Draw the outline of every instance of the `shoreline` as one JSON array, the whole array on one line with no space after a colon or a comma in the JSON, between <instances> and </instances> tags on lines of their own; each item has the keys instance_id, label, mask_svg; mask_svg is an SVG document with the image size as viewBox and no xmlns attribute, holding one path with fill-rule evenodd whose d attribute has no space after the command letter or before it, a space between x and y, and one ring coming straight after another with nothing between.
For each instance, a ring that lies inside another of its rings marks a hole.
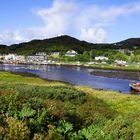
<instances>
[{"instance_id":1,"label":"shoreline","mask_svg":"<svg viewBox=\"0 0 140 140\"><path fill-rule=\"evenodd\" d=\"M116 91L109 89L111 90L107 89L99 88L95 88L88 86L84 86L78 85L63 81L59 80L52 80L40 77L38 75L27 72L14 72L8 71L9 73L17 75L30 77L43 79L44 81L55 82L59 82L63 84L67 84L65 85L69 86L67 85L72 86L77 86L84 87L88 87L95 90L102 91L110 91L119 93L124 94L132 94L134 93L130 91L130 93L125 93L121 91Z\"/></svg>"},{"instance_id":2,"label":"shoreline","mask_svg":"<svg viewBox=\"0 0 140 140\"><path fill-rule=\"evenodd\" d=\"M137 72L123 71L111 71L109 72L105 71L107 72L103 71L95 71L91 72L91 74L97 76L101 76L109 78L115 78L119 79L134 80L139 81L139 78Z\"/></svg>"},{"instance_id":3,"label":"shoreline","mask_svg":"<svg viewBox=\"0 0 140 140\"><path fill-rule=\"evenodd\" d=\"M125 93L121 91L117 91L109 89L98 88L94 88L89 86L86 86L78 85L67 82L59 80L53 80L40 77L38 75L27 72L18 72L4 71L0 71L1 72L7 72L11 74L18 75L25 77L38 78L43 80L47 82L53 82L51 83L55 82L62 83L62 84L66 84L66 86L72 86L85 87L90 88L94 90L101 91L106 91L107 93L107 91L119 93L120 95L120 93L123 94L132 95L136 95L139 93L130 90L130 93Z\"/></svg>"},{"instance_id":4,"label":"shoreline","mask_svg":"<svg viewBox=\"0 0 140 140\"><path fill-rule=\"evenodd\" d=\"M138 72L139 71L140 73L140 69L134 68L134 69L126 67L128 66L123 67L122 65L122 67L118 66L114 66L113 68L113 66L111 67L103 65L98 66L85 64L71 64L57 63L59 64L55 63L44 64L40 64L30 63L31 64L24 63L14 64L4 63L0 63L0 64L7 65L41 65L56 66L62 66L73 67L88 68L95 69L104 70L108 70L121 71L128 72L126 71L131 72Z\"/></svg>"},{"instance_id":5,"label":"shoreline","mask_svg":"<svg viewBox=\"0 0 140 140\"><path fill-rule=\"evenodd\" d=\"M43 78L35 74L34 74L27 72L17 72L5 71L1 71L4 72L8 72L12 74L23 76L28 77L39 78L45 81L52 82L60 82L64 84L65 84L72 86L76 86L74 84L67 82L59 80L53 80L45 78Z\"/></svg>"},{"instance_id":6,"label":"shoreline","mask_svg":"<svg viewBox=\"0 0 140 140\"><path fill-rule=\"evenodd\" d=\"M138 71L136 70L121 69L111 68L96 67L90 66L70 64L46 64L46 66L59 66L71 68L71 67L73 68L78 67L80 68L91 69L91 72L88 72L92 75L105 77L110 78L124 79L129 80L134 80L138 81L140 80L138 75ZM43 64L3 64L6 65L45 65ZM64 81L59 81L62 82ZM70 82L69 84L71 84Z\"/></svg>"},{"instance_id":7,"label":"shoreline","mask_svg":"<svg viewBox=\"0 0 140 140\"><path fill-rule=\"evenodd\" d=\"M102 91L110 91L119 93L126 94L126 93L124 93L120 91L108 90L110 89L106 90L108 89L96 88L95 88L87 86L83 86L74 84L67 82L66 82L59 80L52 80L43 78L38 76L38 75L27 72L16 72L6 71L8 72L15 75L25 76L30 77L43 79L44 81L55 82L59 82L70 86L74 86L87 87L91 88L95 90ZM132 93L128 93L127 94L131 94Z\"/></svg>"}]
</instances>

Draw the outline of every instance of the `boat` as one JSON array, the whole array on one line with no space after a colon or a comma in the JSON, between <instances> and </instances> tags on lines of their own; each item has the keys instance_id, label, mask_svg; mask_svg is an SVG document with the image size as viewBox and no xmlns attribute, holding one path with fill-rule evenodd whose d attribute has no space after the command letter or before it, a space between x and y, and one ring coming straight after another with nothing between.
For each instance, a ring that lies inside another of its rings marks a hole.
<instances>
[{"instance_id":1,"label":"boat","mask_svg":"<svg viewBox=\"0 0 140 140\"><path fill-rule=\"evenodd\" d=\"M137 83L130 83L129 85L131 89L132 90L136 92L140 92L140 82L135 82Z\"/></svg>"},{"instance_id":2,"label":"boat","mask_svg":"<svg viewBox=\"0 0 140 140\"><path fill-rule=\"evenodd\" d=\"M138 69L138 75L139 81L137 82L130 83L129 86L130 87L132 91L139 93L140 93L140 71ZM139 68L140 70L140 65Z\"/></svg>"}]
</instances>

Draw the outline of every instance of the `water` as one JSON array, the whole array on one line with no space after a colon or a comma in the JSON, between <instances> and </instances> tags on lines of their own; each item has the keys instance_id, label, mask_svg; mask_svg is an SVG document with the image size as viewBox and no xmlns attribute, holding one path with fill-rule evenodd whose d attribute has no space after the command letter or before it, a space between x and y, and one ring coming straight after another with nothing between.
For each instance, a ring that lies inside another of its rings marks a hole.
<instances>
[{"instance_id":1,"label":"water","mask_svg":"<svg viewBox=\"0 0 140 140\"><path fill-rule=\"evenodd\" d=\"M39 65L16 65L4 64L0 64L0 70L6 71L19 72L27 72L38 75L39 77L54 80L58 80L71 83L72 84L80 85L85 86L89 86L97 89L101 89L117 91L125 93L130 93L129 83L133 81L131 80L120 79L114 78L109 78L98 76L91 75L90 72L94 69L75 67L57 66Z\"/></svg>"}]
</instances>

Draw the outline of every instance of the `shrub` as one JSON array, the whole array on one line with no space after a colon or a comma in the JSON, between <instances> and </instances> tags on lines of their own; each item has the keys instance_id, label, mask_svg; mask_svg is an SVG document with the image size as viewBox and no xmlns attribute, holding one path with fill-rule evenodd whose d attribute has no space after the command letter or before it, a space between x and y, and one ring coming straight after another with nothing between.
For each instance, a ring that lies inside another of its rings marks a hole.
<instances>
[{"instance_id":1,"label":"shrub","mask_svg":"<svg viewBox=\"0 0 140 140\"><path fill-rule=\"evenodd\" d=\"M4 138L6 139L19 140L29 140L30 138L30 131L24 122L17 120L11 117L9 118L7 118L7 123L8 125L7 132Z\"/></svg>"}]
</instances>

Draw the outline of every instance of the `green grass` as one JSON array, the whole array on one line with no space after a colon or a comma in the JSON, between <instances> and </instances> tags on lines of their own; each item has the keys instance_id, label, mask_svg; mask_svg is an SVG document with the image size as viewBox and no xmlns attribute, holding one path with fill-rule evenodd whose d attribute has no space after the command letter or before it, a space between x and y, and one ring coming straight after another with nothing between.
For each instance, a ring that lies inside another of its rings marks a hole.
<instances>
[{"instance_id":1,"label":"green grass","mask_svg":"<svg viewBox=\"0 0 140 140\"><path fill-rule=\"evenodd\" d=\"M127 66L119 66L112 64L99 64L101 63L97 64L88 64L84 62L81 62L80 65L77 66L79 66L88 67L100 69L115 70L131 71L139 71L140 70L140 66L137 64L130 64ZM77 64L78 63L72 62L60 62L59 66L60 64L65 65L69 65L67 66L71 65L76 66ZM57 65L59 64L55 63L53 64Z\"/></svg>"},{"instance_id":2,"label":"green grass","mask_svg":"<svg viewBox=\"0 0 140 140\"><path fill-rule=\"evenodd\" d=\"M97 90L87 87L77 86L73 86L66 83L62 83L57 81L49 81L27 74L14 74L6 72L0 72L0 139L10 139L14 140L18 139L23 140L29 139L38 140L64 140L62 139L71 140L93 140L91 139L99 140L140 140L140 96L136 95L121 94L116 92L111 91Z\"/></svg>"},{"instance_id":3,"label":"green grass","mask_svg":"<svg viewBox=\"0 0 140 140\"><path fill-rule=\"evenodd\" d=\"M90 64L84 64L84 63L81 65L88 67L90 67L102 69L114 70L118 70L131 71L136 71L140 70L140 66L137 64L130 64L127 66L118 66L111 64L92 64L88 65Z\"/></svg>"}]
</instances>

